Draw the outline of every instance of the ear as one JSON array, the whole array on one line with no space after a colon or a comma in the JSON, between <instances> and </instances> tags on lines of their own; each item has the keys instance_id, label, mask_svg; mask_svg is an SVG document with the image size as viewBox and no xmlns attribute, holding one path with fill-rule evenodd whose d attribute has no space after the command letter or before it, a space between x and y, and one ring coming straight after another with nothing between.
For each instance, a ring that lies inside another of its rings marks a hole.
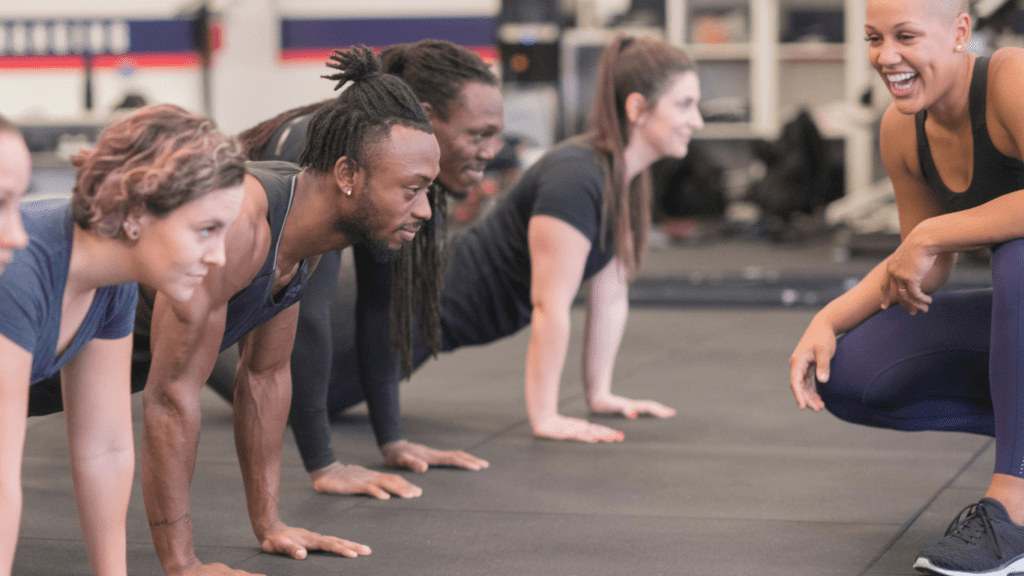
<instances>
[{"instance_id":1,"label":"ear","mask_svg":"<svg viewBox=\"0 0 1024 576\"><path fill-rule=\"evenodd\" d=\"M427 102L421 102L421 105L426 113L429 121L430 121L432 125L437 118L436 113L433 108L431 104Z\"/></svg>"},{"instance_id":2,"label":"ear","mask_svg":"<svg viewBox=\"0 0 1024 576\"><path fill-rule=\"evenodd\" d=\"M141 235L141 231L145 224L148 218L147 214L138 211L134 211L128 215L122 223L121 228L127 240L131 242L137 241Z\"/></svg>"},{"instance_id":3,"label":"ear","mask_svg":"<svg viewBox=\"0 0 1024 576\"><path fill-rule=\"evenodd\" d=\"M971 17L966 13L960 13L957 17L954 23L955 36L956 40L957 51L960 52L964 51L969 44L971 36Z\"/></svg>"},{"instance_id":4,"label":"ear","mask_svg":"<svg viewBox=\"0 0 1024 576\"><path fill-rule=\"evenodd\" d=\"M645 115L648 110L648 106L646 98L641 94L637 92L633 92L628 95L625 101L624 107L627 118L630 124L639 123L643 121Z\"/></svg>"},{"instance_id":5,"label":"ear","mask_svg":"<svg viewBox=\"0 0 1024 576\"><path fill-rule=\"evenodd\" d=\"M351 196L355 187L355 178L357 170L353 162L350 162L346 155L337 160L334 166L333 174L335 182L341 192L347 196Z\"/></svg>"}]
</instances>

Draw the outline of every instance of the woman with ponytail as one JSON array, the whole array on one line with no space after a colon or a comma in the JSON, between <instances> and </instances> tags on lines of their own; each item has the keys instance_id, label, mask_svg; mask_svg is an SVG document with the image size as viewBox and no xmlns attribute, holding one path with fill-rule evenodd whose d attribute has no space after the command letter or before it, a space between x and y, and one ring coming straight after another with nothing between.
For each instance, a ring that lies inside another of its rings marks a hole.
<instances>
[{"instance_id":1,"label":"woman with ponytail","mask_svg":"<svg viewBox=\"0 0 1024 576\"><path fill-rule=\"evenodd\" d=\"M685 157L692 132L703 125L698 108L700 86L692 63L682 50L652 39L618 37L603 52L599 72L599 90L594 109L594 131L561 143L539 160L485 218L454 239L440 302L443 351L492 342L532 325L525 374L527 410L534 435L540 437L591 442L621 441L621 431L557 414L558 389L570 334L570 307L583 281L589 280L583 358L586 396L591 413L671 417L676 411L656 402L633 400L611 394L612 369L628 311L627 285L640 265L650 221L649 165L663 157ZM418 332L413 332L413 367L419 366L433 354ZM422 472L428 467L423 458L392 459L385 451L386 463ZM380 418L399 424L400 416L396 400ZM397 373L384 392L397 399ZM361 354L360 362L373 362L380 354Z\"/></svg>"},{"instance_id":2,"label":"woman with ponytail","mask_svg":"<svg viewBox=\"0 0 1024 576\"><path fill-rule=\"evenodd\" d=\"M443 350L493 341L511 334L530 323L532 328L526 360L525 385L527 412L535 436L589 442L621 441L624 434L612 428L557 414L558 390L570 334L570 307L583 281L589 280L583 348L584 386L589 410L596 414L672 416L676 411L656 402L633 400L611 394L612 368L628 314L628 283L640 266L650 223L650 165L662 157L685 157L692 132L704 125L698 109L699 83L692 63L682 50L653 39L618 37L603 51L599 67L598 90L593 111L594 130L558 145L538 161L488 216L455 241L441 301ZM414 361L421 364L429 355L421 345Z\"/></svg>"}]
</instances>

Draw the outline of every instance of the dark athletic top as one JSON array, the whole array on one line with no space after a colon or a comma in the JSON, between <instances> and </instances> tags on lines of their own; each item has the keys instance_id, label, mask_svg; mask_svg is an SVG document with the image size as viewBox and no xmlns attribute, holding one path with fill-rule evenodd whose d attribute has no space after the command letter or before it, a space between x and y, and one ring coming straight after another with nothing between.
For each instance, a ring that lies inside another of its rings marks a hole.
<instances>
[{"instance_id":1,"label":"dark athletic top","mask_svg":"<svg viewBox=\"0 0 1024 576\"><path fill-rule=\"evenodd\" d=\"M532 215L551 215L572 225L591 241L592 247L585 266L584 279L592 277L611 260L614 245L609 235L603 248L599 239L605 175L594 153L585 140L574 140L558 146L537 162L486 218L453 241L452 260L447 270L441 306L444 347L448 351L460 346L486 343L511 334L529 323L532 311L529 298L530 270L527 226ZM321 468L336 460L331 445L327 410L343 408L365 398L377 442L382 445L405 437L400 418L398 357L388 340L388 309L391 266L374 263L355 246L358 294L356 347L358 351L359 381L343 379L338 366L331 367L330 394L323 390L325 378L311 372L323 371L324 362L305 356L300 364L297 359L317 347L296 345L292 358L293 380L292 428L307 471ZM419 365L431 355L417 326L413 328L415 362ZM313 316L317 313L304 297L300 314ZM316 339L316 331L301 331L297 340ZM296 378L298 372L306 372L308 377Z\"/></svg>"},{"instance_id":2,"label":"dark athletic top","mask_svg":"<svg viewBox=\"0 0 1024 576\"><path fill-rule=\"evenodd\" d=\"M278 160L296 163L305 141L305 137L312 114L306 114L291 119L283 124L268 141L261 155L259 160Z\"/></svg>"},{"instance_id":3,"label":"dark athletic top","mask_svg":"<svg viewBox=\"0 0 1024 576\"><path fill-rule=\"evenodd\" d=\"M0 333L33 355L30 383L35 383L54 375L92 339L118 339L132 334L138 291L135 283L118 284L98 288L86 316L66 350L57 358L56 352L61 320L63 299L69 271L74 225L69 200L63 199L27 200L21 204L22 217L29 240L27 248L15 250L13 259L0 276Z\"/></svg>"},{"instance_id":4,"label":"dark athletic top","mask_svg":"<svg viewBox=\"0 0 1024 576\"><path fill-rule=\"evenodd\" d=\"M996 149L989 136L986 119L986 100L989 57L976 57L969 93L969 106L973 136L973 166L972 179L967 189L959 193L951 191L941 179L931 154L924 127L927 111L923 109L915 115L919 160L926 183L931 187L947 212L955 212L979 206L995 198L1024 188L1024 163L1004 155Z\"/></svg>"},{"instance_id":5,"label":"dark athletic top","mask_svg":"<svg viewBox=\"0 0 1024 576\"><path fill-rule=\"evenodd\" d=\"M444 347L448 351L461 346L487 343L512 334L530 323L532 312L530 295L531 271L527 232L530 218L537 215L553 216L573 226L592 243L582 278L587 280L606 266L613 256L614 249L611 235L602 243L599 237L600 232L605 174L594 152L585 140L573 139L556 147L540 159L484 219L454 240L452 259L445 276L445 287L441 298Z\"/></svg>"},{"instance_id":6,"label":"dark athletic top","mask_svg":"<svg viewBox=\"0 0 1024 576\"><path fill-rule=\"evenodd\" d=\"M272 293L275 276L277 254L282 232L294 198L296 176L302 169L296 165L285 162L248 162L246 171L255 177L265 189L268 199L268 219L271 235L271 243L267 259L257 275L248 286L233 296L228 303L226 326L221 346L221 351L229 347L255 328L263 324L299 300L308 278L307 262L303 260L291 281L276 294Z\"/></svg>"}]
</instances>

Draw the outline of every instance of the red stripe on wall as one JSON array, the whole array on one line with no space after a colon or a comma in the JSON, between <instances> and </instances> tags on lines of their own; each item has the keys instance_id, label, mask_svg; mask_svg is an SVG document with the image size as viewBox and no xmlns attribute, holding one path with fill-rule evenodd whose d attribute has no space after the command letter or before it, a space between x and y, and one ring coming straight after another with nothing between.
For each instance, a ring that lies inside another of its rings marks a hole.
<instances>
[{"instance_id":1,"label":"red stripe on wall","mask_svg":"<svg viewBox=\"0 0 1024 576\"><path fill-rule=\"evenodd\" d=\"M116 69L126 65L135 68L191 68L200 66L199 57L193 53L132 53L120 55L101 55L92 57L92 65L94 69ZM85 66L82 55L23 55L25 56L0 56L0 70L80 70Z\"/></svg>"},{"instance_id":2,"label":"red stripe on wall","mask_svg":"<svg viewBox=\"0 0 1024 576\"><path fill-rule=\"evenodd\" d=\"M280 61L287 63L305 64L311 62L315 62L322 63L327 61L332 53L332 49L328 48L312 48L308 49L294 49L282 50L280 54ZM468 48L479 54L484 61L491 66L499 61L496 47L491 46L468 46ZM382 47L374 47L374 50L379 52Z\"/></svg>"}]
</instances>

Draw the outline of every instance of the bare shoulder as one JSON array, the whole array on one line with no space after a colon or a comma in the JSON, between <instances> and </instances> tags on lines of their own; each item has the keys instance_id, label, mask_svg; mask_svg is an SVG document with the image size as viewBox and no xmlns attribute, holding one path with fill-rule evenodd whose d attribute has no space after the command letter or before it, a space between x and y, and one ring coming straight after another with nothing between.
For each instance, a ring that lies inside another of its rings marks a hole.
<instances>
[{"instance_id":1,"label":"bare shoulder","mask_svg":"<svg viewBox=\"0 0 1024 576\"><path fill-rule=\"evenodd\" d=\"M1006 47L996 50L992 55L990 61L990 76L1000 74L1004 68L1009 67L1013 70L1019 70L1024 69L1024 48L1014 47ZM1015 80L1022 81L1019 77Z\"/></svg>"},{"instance_id":2,"label":"bare shoulder","mask_svg":"<svg viewBox=\"0 0 1024 576\"><path fill-rule=\"evenodd\" d=\"M988 90L1000 96L1015 96L1015 102L1006 102L996 101L996 105L1005 104L1016 104L1018 108L1021 101L1024 97L1022 90L1024 86L1024 49L1013 47L1000 48L992 54L989 65L988 82Z\"/></svg>"},{"instance_id":3,"label":"bare shoulder","mask_svg":"<svg viewBox=\"0 0 1024 576\"><path fill-rule=\"evenodd\" d=\"M880 149L883 160L891 177L894 170L899 170L907 174L920 177L920 164L918 158L915 116L902 113L896 109L895 105L890 105L883 115L880 128Z\"/></svg>"},{"instance_id":4,"label":"bare shoulder","mask_svg":"<svg viewBox=\"0 0 1024 576\"><path fill-rule=\"evenodd\" d=\"M225 239L225 265L211 272L207 278L209 292L217 299L227 301L233 295L247 286L255 277L265 263L270 244L270 231L268 219L268 203L266 193L261 183L250 174L246 174L243 184L244 198L240 214L233 224L228 228Z\"/></svg>"},{"instance_id":5,"label":"bare shoulder","mask_svg":"<svg viewBox=\"0 0 1024 576\"><path fill-rule=\"evenodd\" d=\"M999 151L1008 156L1021 159L1024 146L1024 49L1008 47L997 50L991 57L989 68L986 116L989 124L989 132L993 143Z\"/></svg>"}]
</instances>

